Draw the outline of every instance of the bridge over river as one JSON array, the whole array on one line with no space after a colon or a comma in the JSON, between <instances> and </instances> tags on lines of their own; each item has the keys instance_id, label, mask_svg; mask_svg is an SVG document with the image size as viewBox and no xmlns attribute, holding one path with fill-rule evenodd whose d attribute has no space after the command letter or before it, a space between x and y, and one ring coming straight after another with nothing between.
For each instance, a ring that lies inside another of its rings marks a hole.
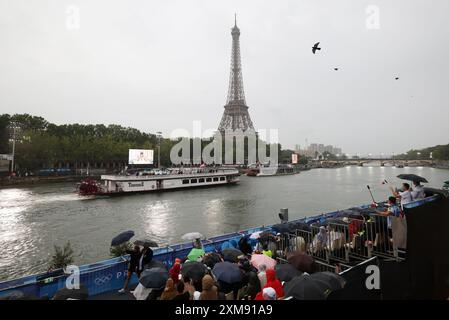
<instances>
[{"instance_id":1,"label":"bridge over river","mask_svg":"<svg viewBox=\"0 0 449 320\"><path fill-rule=\"evenodd\" d=\"M368 158L364 159L324 160L310 160L310 164L314 167L324 167L322 168L331 167L338 167L351 165L354 166L363 166L367 164L382 166L412 167L418 167L422 166L431 167L435 166L435 161L431 159L427 160L423 160L419 159L415 160L407 160L379 158Z\"/></svg>"}]
</instances>

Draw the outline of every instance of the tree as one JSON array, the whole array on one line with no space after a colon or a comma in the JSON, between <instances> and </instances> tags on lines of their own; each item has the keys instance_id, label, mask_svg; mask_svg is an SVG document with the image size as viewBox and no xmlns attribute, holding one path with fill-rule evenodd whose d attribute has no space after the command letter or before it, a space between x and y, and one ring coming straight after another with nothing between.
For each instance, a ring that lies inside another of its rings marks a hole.
<instances>
[{"instance_id":1,"label":"tree","mask_svg":"<svg viewBox=\"0 0 449 320\"><path fill-rule=\"evenodd\" d=\"M0 116L0 154L3 154L10 153L9 142L9 133L8 128L10 121L10 116L7 114L3 114L1 115Z\"/></svg>"},{"instance_id":2,"label":"tree","mask_svg":"<svg viewBox=\"0 0 449 320\"><path fill-rule=\"evenodd\" d=\"M122 244L117 246L112 246L110 249L110 255L113 257L119 257L125 255L127 250L132 250L132 245L130 242L126 242Z\"/></svg>"},{"instance_id":3,"label":"tree","mask_svg":"<svg viewBox=\"0 0 449 320\"><path fill-rule=\"evenodd\" d=\"M51 258L49 268L49 270L59 269L64 268L73 263L74 260L73 255L74 254L73 250L69 241L63 246L65 247L62 248L56 245L54 247L55 252Z\"/></svg>"}]
</instances>

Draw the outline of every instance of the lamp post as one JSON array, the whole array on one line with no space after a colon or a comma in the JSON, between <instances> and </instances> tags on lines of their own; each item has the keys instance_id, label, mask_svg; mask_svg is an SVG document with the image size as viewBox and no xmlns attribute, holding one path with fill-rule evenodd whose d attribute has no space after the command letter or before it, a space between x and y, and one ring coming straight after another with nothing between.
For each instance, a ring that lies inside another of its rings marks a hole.
<instances>
[{"instance_id":1,"label":"lamp post","mask_svg":"<svg viewBox=\"0 0 449 320\"><path fill-rule=\"evenodd\" d=\"M158 168L162 167L160 165L160 158L161 142L162 132L158 131L157 133L156 131L156 136L158 140Z\"/></svg>"},{"instance_id":2,"label":"lamp post","mask_svg":"<svg viewBox=\"0 0 449 320\"><path fill-rule=\"evenodd\" d=\"M15 148L17 131L19 128L16 123L13 122L11 127L13 131L12 136L12 151L11 168L11 173L13 173L16 171L14 170L15 164Z\"/></svg>"}]
</instances>

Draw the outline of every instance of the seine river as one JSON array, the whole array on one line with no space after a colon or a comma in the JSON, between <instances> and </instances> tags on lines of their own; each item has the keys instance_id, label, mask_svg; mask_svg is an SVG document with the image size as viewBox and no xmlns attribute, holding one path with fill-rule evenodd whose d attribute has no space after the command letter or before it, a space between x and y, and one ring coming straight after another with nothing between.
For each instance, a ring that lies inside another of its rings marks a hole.
<instances>
[{"instance_id":1,"label":"seine river","mask_svg":"<svg viewBox=\"0 0 449 320\"><path fill-rule=\"evenodd\" d=\"M108 258L111 238L122 231L135 230L136 238L147 238L155 240L161 245L180 242L180 238L184 233L198 231L207 237L240 230L249 227L278 222L279 208L288 208L291 219L342 209L372 202L366 186L370 184L376 201L384 200L389 193L388 187L380 183L385 179L394 186L400 186L401 181L394 177L401 173L414 173L426 177L430 186L441 187L444 181L449 180L449 171L424 167L408 168L366 166L334 169L316 169L292 176L253 178L242 176L239 185L213 188L185 190L151 194L132 195L119 197L90 199L82 198L75 194L73 183L59 183L26 187L0 189L0 281L47 270L49 257L54 252L54 245L62 245L69 240L75 252L75 263L80 264Z\"/></svg>"}]
</instances>

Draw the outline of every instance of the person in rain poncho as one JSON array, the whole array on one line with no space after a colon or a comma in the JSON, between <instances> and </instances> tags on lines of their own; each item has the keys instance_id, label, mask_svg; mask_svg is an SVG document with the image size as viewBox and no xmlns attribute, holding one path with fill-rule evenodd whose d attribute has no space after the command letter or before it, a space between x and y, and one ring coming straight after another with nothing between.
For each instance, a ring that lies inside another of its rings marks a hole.
<instances>
[{"instance_id":1,"label":"person in rain poncho","mask_svg":"<svg viewBox=\"0 0 449 320\"><path fill-rule=\"evenodd\" d=\"M328 242L328 234L325 226L320 226L318 234L317 233L313 241L313 246L314 252L317 252L323 250L326 246Z\"/></svg>"},{"instance_id":2,"label":"person in rain poncho","mask_svg":"<svg viewBox=\"0 0 449 320\"><path fill-rule=\"evenodd\" d=\"M169 271L170 278L173 280L174 284L177 284L179 281L179 277L181 266L181 259L177 258L176 257L174 265L172 267Z\"/></svg>"},{"instance_id":3,"label":"person in rain poncho","mask_svg":"<svg viewBox=\"0 0 449 320\"><path fill-rule=\"evenodd\" d=\"M270 287L274 289L276 293L276 298L280 298L284 297L284 292L282 284L276 277L276 275L275 270L271 269L266 270L267 282L264 287L264 289L265 289ZM255 300L263 300L263 291L262 291L257 294Z\"/></svg>"},{"instance_id":4,"label":"person in rain poncho","mask_svg":"<svg viewBox=\"0 0 449 320\"><path fill-rule=\"evenodd\" d=\"M271 250L269 249L267 244L263 244L263 247L262 254L264 254L269 257L272 258L273 254Z\"/></svg>"}]
</instances>

